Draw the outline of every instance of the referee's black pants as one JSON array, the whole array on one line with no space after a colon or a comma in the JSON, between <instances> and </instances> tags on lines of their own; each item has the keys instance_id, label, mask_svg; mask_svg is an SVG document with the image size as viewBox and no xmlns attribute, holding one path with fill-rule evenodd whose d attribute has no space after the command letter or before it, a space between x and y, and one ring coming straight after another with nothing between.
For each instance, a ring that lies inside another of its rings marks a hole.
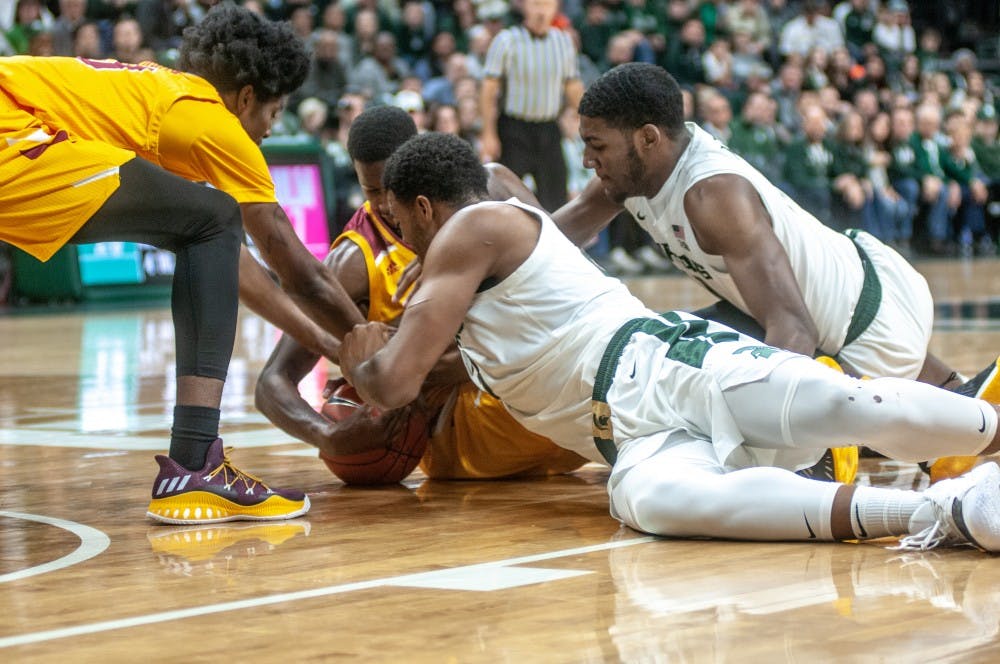
<instances>
[{"instance_id":1,"label":"referee's black pants","mask_svg":"<svg viewBox=\"0 0 1000 664\"><path fill-rule=\"evenodd\" d=\"M520 177L530 174L535 181L537 198L544 208L552 213L567 201L567 170L561 146L561 133L556 120L536 122L526 121L502 114L499 118L497 127L501 148L500 163L509 168Z\"/></svg>"}]
</instances>

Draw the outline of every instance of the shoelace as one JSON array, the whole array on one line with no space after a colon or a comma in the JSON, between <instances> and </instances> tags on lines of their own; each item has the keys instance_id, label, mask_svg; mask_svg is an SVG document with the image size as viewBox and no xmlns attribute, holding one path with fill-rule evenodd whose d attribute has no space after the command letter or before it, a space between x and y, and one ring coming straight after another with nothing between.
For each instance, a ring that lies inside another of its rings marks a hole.
<instances>
[{"instance_id":1,"label":"shoelace","mask_svg":"<svg viewBox=\"0 0 1000 664\"><path fill-rule=\"evenodd\" d=\"M243 471L235 467L229 458L229 453L235 448L227 447L224 451L222 463L208 474L204 479L207 481L212 479L221 472L223 472L224 483L227 489L231 488L237 481L242 481L246 490L247 495L253 493L254 488L259 484L264 490L270 492L269 488L261 479ZM234 474L230 480L230 472Z\"/></svg>"},{"instance_id":2,"label":"shoelace","mask_svg":"<svg viewBox=\"0 0 1000 664\"><path fill-rule=\"evenodd\" d=\"M900 539L899 544L891 549L901 551L925 551L935 548L949 539L955 532L946 519L945 510L935 502L932 506L935 519L934 523L917 533Z\"/></svg>"}]
</instances>

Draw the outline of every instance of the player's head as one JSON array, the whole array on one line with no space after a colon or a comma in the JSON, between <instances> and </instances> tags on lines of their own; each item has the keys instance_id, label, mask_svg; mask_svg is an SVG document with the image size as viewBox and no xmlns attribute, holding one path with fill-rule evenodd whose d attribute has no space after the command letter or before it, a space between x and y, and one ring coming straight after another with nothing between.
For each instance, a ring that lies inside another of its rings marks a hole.
<instances>
[{"instance_id":1,"label":"player's head","mask_svg":"<svg viewBox=\"0 0 1000 664\"><path fill-rule=\"evenodd\" d=\"M580 132L585 144L584 165L593 168L602 181L609 196L619 202L630 196L641 194L648 185L645 163L651 153L667 148L684 133L683 97L677 81L661 67L649 64L629 63L614 67L596 80L585 92L579 106Z\"/></svg>"},{"instance_id":2,"label":"player's head","mask_svg":"<svg viewBox=\"0 0 1000 664\"><path fill-rule=\"evenodd\" d=\"M179 68L208 80L219 92L227 106L239 119L249 135L258 143L268 134L271 124L283 107L285 98L302 84L308 72L309 59L303 46L287 24L272 22L234 4L222 3L212 8L200 23L184 30L178 63Z\"/></svg>"},{"instance_id":3,"label":"player's head","mask_svg":"<svg viewBox=\"0 0 1000 664\"><path fill-rule=\"evenodd\" d=\"M394 223L388 206L382 179L386 160L402 145L409 139L417 134L417 128L411 115L402 109L394 106L383 105L370 108L362 112L351 124L348 137L347 148L364 195L378 215L389 224Z\"/></svg>"},{"instance_id":4,"label":"player's head","mask_svg":"<svg viewBox=\"0 0 1000 664\"><path fill-rule=\"evenodd\" d=\"M424 254L438 228L459 208L488 198L487 174L470 144L454 134L428 132L412 138L399 148L387 161L383 177L394 219L399 224L404 238L420 255Z\"/></svg>"}]
</instances>

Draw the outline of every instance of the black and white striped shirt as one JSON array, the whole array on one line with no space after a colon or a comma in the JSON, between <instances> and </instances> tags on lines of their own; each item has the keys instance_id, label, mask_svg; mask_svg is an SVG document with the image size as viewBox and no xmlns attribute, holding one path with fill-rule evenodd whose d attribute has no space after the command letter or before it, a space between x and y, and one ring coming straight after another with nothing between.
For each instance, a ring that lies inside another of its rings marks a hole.
<instances>
[{"instance_id":1,"label":"black and white striped shirt","mask_svg":"<svg viewBox=\"0 0 1000 664\"><path fill-rule=\"evenodd\" d=\"M532 121L551 121L557 118L562 106L563 91L566 81L579 78L576 48L569 34L556 28L549 28L547 35L541 38L533 36L524 26L515 26L499 32L492 42L487 53L483 76L504 80L504 91L503 114L523 120Z\"/></svg>"}]
</instances>

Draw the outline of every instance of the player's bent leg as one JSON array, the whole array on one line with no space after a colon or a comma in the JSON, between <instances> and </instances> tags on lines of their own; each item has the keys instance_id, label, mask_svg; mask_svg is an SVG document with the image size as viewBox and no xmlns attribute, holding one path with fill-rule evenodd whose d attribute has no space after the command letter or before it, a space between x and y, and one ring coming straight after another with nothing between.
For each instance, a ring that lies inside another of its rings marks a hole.
<instances>
[{"instance_id":1,"label":"player's bent leg","mask_svg":"<svg viewBox=\"0 0 1000 664\"><path fill-rule=\"evenodd\" d=\"M724 397L746 441L756 447L819 449L862 443L898 460L918 461L948 455L976 455L988 448L997 433L997 410L990 405L914 381L890 378L862 381L839 374L805 358L797 358L781 363L766 380L739 386L724 392Z\"/></svg>"},{"instance_id":2,"label":"player's bent leg","mask_svg":"<svg viewBox=\"0 0 1000 664\"><path fill-rule=\"evenodd\" d=\"M748 468L727 473L715 459L714 447L708 441L692 441L667 445L659 452L628 468L613 472L608 484L613 514L632 528L658 535L677 537L707 537L752 540L832 540L831 513L834 496L841 485L802 478L787 470L767 467Z\"/></svg>"}]
</instances>

